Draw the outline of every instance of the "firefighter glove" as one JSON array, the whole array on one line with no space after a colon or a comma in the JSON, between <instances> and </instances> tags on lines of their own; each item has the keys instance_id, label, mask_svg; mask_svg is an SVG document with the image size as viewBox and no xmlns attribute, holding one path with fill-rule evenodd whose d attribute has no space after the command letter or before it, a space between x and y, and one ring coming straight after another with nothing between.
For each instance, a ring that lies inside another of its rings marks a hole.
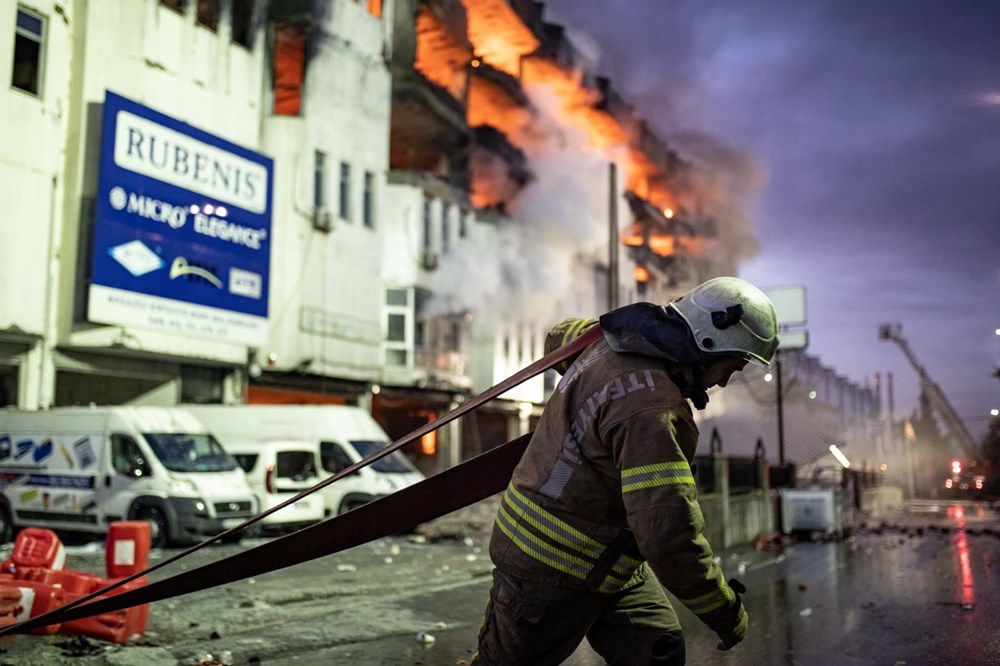
<instances>
[{"instance_id":1,"label":"firefighter glove","mask_svg":"<svg viewBox=\"0 0 1000 666\"><path fill-rule=\"evenodd\" d=\"M744 640L748 626L748 615L740 597L740 593L745 592L746 588L737 579L730 579L729 586L733 590L735 598L732 607L735 621L735 626L731 630L717 633L720 639L716 647L720 650L727 650Z\"/></svg>"}]
</instances>

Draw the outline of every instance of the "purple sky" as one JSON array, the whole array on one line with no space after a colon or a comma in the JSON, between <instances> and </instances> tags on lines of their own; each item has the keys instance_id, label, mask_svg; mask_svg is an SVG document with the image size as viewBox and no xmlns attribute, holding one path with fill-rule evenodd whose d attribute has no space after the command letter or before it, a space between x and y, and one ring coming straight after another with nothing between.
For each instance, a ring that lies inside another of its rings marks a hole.
<instances>
[{"instance_id":1,"label":"purple sky","mask_svg":"<svg viewBox=\"0 0 1000 666\"><path fill-rule=\"evenodd\" d=\"M897 416L910 414L917 406L919 378L897 345L877 340L878 324L898 321L911 348L978 440L988 428L990 408L1000 408L1000 381L990 375L1000 364L1000 181L1000 3L989 0L955 3L925 0L858 2L775 0L725 3L708 0L554 0L545 3L545 20L567 26L571 39L591 46L600 57L598 68L668 142L684 146L684 134L704 134L757 160L767 177L748 207L762 250L741 268L741 276L762 287L803 285L806 290L810 354L859 385L892 372Z\"/></svg>"}]
</instances>

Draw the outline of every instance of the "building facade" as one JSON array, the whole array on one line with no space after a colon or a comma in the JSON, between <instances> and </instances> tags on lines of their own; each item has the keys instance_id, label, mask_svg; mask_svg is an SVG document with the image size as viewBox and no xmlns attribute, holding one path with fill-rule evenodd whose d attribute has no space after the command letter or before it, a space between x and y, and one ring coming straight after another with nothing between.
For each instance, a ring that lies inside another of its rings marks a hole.
<instances>
[{"instance_id":1,"label":"building facade","mask_svg":"<svg viewBox=\"0 0 1000 666\"><path fill-rule=\"evenodd\" d=\"M634 112L560 26L545 22L542 4L520 0L138 0L134 2L21 0L0 11L0 75L10 77L0 94L0 193L9 203L0 225L0 403L27 409L76 404L323 403L364 405L395 438L433 419L541 357L544 331L566 316L591 316L636 300L664 302L710 276L735 273L752 248L752 231L711 186L711 167L681 158ZM528 430L553 386L553 374L532 379L454 426L426 437L407 451L427 472L443 468Z\"/></svg>"}]
</instances>

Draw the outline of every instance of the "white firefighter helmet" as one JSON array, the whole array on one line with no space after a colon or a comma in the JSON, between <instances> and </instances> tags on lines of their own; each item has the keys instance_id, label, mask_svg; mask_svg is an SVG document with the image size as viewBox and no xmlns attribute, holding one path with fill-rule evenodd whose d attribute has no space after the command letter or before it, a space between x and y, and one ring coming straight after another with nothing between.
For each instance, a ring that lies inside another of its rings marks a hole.
<instances>
[{"instance_id":1,"label":"white firefighter helmet","mask_svg":"<svg viewBox=\"0 0 1000 666\"><path fill-rule=\"evenodd\" d=\"M732 277L719 277L707 281L667 305L677 312L687 324L699 349L710 354L736 354L766 368L778 346L778 326L773 304L761 290L746 281Z\"/></svg>"}]
</instances>

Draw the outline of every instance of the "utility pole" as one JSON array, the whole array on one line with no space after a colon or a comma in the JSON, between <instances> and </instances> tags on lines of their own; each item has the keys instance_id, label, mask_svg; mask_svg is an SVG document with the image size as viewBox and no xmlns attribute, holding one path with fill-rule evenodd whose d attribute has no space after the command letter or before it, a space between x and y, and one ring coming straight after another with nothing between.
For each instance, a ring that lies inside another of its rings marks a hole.
<instances>
[{"instance_id":1,"label":"utility pole","mask_svg":"<svg viewBox=\"0 0 1000 666\"><path fill-rule=\"evenodd\" d=\"M782 369L781 366L781 351L779 349L775 351L774 362L777 396L777 414L778 436L779 464L784 466L785 462L784 434L783 415Z\"/></svg>"},{"instance_id":2,"label":"utility pole","mask_svg":"<svg viewBox=\"0 0 1000 666\"><path fill-rule=\"evenodd\" d=\"M617 165L613 161L609 165L609 213L608 278L608 311L618 308L619 284L619 247L618 212L617 207L618 203L617 186Z\"/></svg>"}]
</instances>

